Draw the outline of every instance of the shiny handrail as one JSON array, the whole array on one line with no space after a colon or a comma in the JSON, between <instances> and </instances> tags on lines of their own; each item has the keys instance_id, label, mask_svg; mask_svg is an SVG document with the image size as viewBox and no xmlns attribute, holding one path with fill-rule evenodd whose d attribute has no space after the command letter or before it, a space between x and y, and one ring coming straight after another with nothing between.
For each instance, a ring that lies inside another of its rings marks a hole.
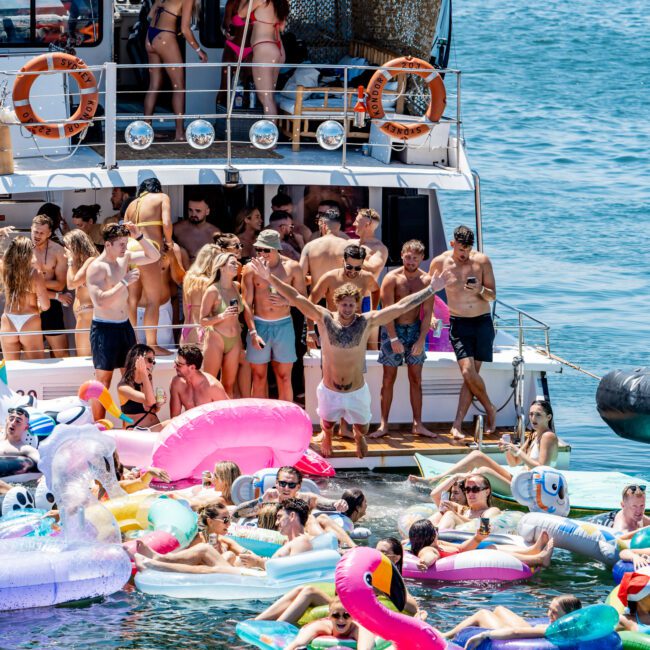
<instances>
[{"instance_id":1,"label":"shiny handrail","mask_svg":"<svg viewBox=\"0 0 650 650\"><path fill-rule=\"evenodd\" d=\"M519 308L509 304L497 298L493 303L492 310L492 316L495 321L499 318L496 309L498 304L511 311L516 312L518 324L515 326L501 326L497 325L497 329L516 329L518 332L518 338L519 356L523 355L523 348L525 344L524 330L540 331L544 332L544 349L547 355L551 355L550 342L550 325ZM533 326L524 326L524 319L530 320L537 324Z\"/></svg>"}]
</instances>

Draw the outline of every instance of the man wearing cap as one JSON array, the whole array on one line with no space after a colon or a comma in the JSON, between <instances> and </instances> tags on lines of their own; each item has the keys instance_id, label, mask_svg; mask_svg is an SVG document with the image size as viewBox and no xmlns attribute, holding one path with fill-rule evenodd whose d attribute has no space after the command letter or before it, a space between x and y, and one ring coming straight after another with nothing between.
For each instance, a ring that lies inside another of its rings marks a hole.
<instances>
[{"instance_id":1,"label":"man wearing cap","mask_svg":"<svg viewBox=\"0 0 650 650\"><path fill-rule=\"evenodd\" d=\"M622 509L615 515L612 527L615 531L619 531L625 534L625 538L630 537L640 528L650 525L650 517L645 515L646 503L646 485L628 485L623 489L621 505Z\"/></svg>"},{"instance_id":2,"label":"man wearing cap","mask_svg":"<svg viewBox=\"0 0 650 650\"><path fill-rule=\"evenodd\" d=\"M295 334L292 321L289 302L279 294L275 288L249 265L245 265L242 277L242 297L254 315L255 330L248 331L246 357L251 365L253 378L252 396L262 398L268 396L267 375L268 362L271 362L278 386L278 397L283 400L293 401L293 392L291 382L291 372L293 364L297 359L295 345ZM292 287L302 296L306 296L305 281L298 263L280 255L281 241L277 231L267 229L260 232L254 244L256 255L264 261L271 274ZM251 341L251 337L255 337L263 346L256 350Z\"/></svg>"},{"instance_id":3,"label":"man wearing cap","mask_svg":"<svg viewBox=\"0 0 650 650\"><path fill-rule=\"evenodd\" d=\"M29 428L29 415L27 411L20 407L17 407L8 409L4 432L0 440L0 457L18 457L23 456L28 458L37 463L40 459L39 452L33 446L25 444L23 439Z\"/></svg>"},{"instance_id":4,"label":"man wearing cap","mask_svg":"<svg viewBox=\"0 0 650 650\"><path fill-rule=\"evenodd\" d=\"M619 586L618 597L621 602L628 609L619 618L619 629L646 634L650 634L650 569L646 567L638 571L625 573Z\"/></svg>"}]
</instances>

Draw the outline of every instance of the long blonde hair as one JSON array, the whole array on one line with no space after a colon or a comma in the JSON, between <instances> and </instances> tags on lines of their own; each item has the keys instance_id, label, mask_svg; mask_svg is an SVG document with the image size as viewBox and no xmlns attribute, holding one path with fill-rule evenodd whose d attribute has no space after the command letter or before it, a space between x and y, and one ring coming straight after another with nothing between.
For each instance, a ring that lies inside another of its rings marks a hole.
<instances>
[{"instance_id":1,"label":"long blonde hair","mask_svg":"<svg viewBox=\"0 0 650 650\"><path fill-rule=\"evenodd\" d=\"M236 463L229 461L222 461L215 464L213 476L219 480L221 484L221 488L222 498L228 503L232 503L232 496L231 491L232 485L237 478L241 475L241 471L239 467Z\"/></svg>"},{"instance_id":2,"label":"long blonde hair","mask_svg":"<svg viewBox=\"0 0 650 650\"><path fill-rule=\"evenodd\" d=\"M213 244L205 244L198 252L195 260L186 273L183 282L183 290L188 295L197 290L205 290L210 283L214 273L214 263L217 256L220 252L220 248Z\"/></svg>"},{"instance_id":3,"label":"long blonde hair","mask_svg":"<svg viewBox=\"0 0 650 650\"><path fill-rule=\"evenodd\" d=\"M32 282L32 262L34 247L31 239L23 236L18 236L10 244L3 258L2 273L2 283L5 291L6 311L10 312L12 308L19 307L21 299L29 293L33 293Z\"/></svg>"},{"instance_id":4,"label":"long blonde hair","mask_svg":"<svg viewBox=\"0 0 650 650\"><path fill-rule=\"evenodd\" d=\"M72 253L72 260L74 268L78 270L88 258L97 257L99 253L95 245L87 234L80 229L75 229L67 232L63 239L65 247Z\"/></svg>"},{"instance_id":5,"label":"long blonde hair","mask_svg":"<svg viewBox=\"0 0 650 650\"><path fill-rule=\"evenodd\" d=\"M221 276L221 272L223 268L228 262L231 257L236 260L236 256L232 253L219 253L214 261L213 272L210 284L217 284L220 280Z\"/></svg>"}]
</instances>

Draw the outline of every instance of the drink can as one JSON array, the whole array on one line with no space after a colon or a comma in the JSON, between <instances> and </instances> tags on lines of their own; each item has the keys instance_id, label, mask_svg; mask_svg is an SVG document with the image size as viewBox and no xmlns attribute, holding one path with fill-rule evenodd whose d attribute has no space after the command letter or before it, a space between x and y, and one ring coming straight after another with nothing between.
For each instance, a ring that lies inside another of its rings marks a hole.
<instances>
[{"instance_id":1,"label":"drink can","mask_svg":"<svg viewBox=\"0 0 650 650\"><path fill-rule=\"evenodd\" d=\"M440 338L442 331L443 326L443 322L442 319L438 319L437 318L435 327L433 331L433 336L436 338Z\"/></svg>"},{"instance_id":2,"label":"drink can","mask_svg":"<svg viewBox=\"0 0 650 650\"><path fill-rule=\"evenodd\" d=\"M211 486L212 482L212 476L210 471L206 470L202 472L202 486L207 487Z\"/></svg>"},{"instance_id":3,"label":"drink can","mask_svg":"<svg viewBox=\"0 0 650 650\"><path fill-rule=\"evenodd\" d=\"M163 388L159 387L155 389L155 395L156 403L160 404L164 402L165 400L165 392Z\"/></svg>"},{"instance_id":4,"label":"drink can","mask_svg":"<svg viewBox=\"0 0 650 650\"><path fill-rule=\"evenodd\" d=\"M217 543L217 536L215 533L211 533L209 536L209 544L214 547Z\"/></svg>"},{"instance_id":5,"label":"drink can","mask_svg":"<svg viewBox=\"0 0 650 650\"><path fill-rule=\"evenodd\" d=\"M512 439L511 434L506 433L501 436L501 442L505 444L511 443Z\"/></svg>"}]
</instances>

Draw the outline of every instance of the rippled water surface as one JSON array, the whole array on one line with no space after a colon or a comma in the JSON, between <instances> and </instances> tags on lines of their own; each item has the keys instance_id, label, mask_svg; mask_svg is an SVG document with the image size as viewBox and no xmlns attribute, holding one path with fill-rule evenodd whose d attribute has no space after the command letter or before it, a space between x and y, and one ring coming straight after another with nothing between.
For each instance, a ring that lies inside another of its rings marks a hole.
<instances>
[{"instance_id":1,"label":"rippled water surface","mask_svg":"<svg viewBox=\"0 0 650 650\"><path fill-rule=\"evenodd\" d=\"M495 0L463 0L455 3L454 48L450 65L463 69L463 117L470 160L482 176L485 247L494 262L500 297L551 324L553 352L601 375L611 368L648 365L648 252L650 248L648 150L649 139L647 64L650 59L650 21L646 3L636 0L605 4L591 0L578 2L506 3ZM234 623L261 610L262 603L226 604L153 598L124 591L102 602L79 608L56 608L0 614L0 648L242 648L234 637ZM556 552L552 568L525 584L488 591L463 587L411 588L430 612L430 622L444 630L478 607L503 604L526 614L541 614L550 595L573 592L589 603L605 597L611 587L610 573L597 563L577 559L565 552ZM570 370L550 380L559 431L574 447L573 468L619 470L650 477L647 447L619 439L600 420L595 409L596 381ZM370 497L368 523L378 536L394 532L398 510L423 498L403 485L403 476L351 474L336 478L329 487L335 491L360 482ZM456 223L474 221L470 194L441 196L449 233Z\"/></svg>"}]
</instances>

